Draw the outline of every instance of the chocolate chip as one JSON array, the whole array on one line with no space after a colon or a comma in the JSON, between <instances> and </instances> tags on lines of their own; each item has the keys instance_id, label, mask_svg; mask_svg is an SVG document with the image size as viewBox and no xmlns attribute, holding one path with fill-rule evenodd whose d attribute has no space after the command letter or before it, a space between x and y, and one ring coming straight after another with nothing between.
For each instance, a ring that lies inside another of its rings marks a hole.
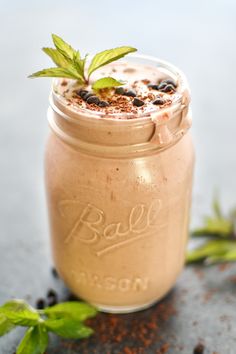
<instances>
[{"instance_id":1,"label":"chocolate chip","mask_svg":"<svg viewBox=\"0 0 236 354\"><path fill-rule=\"evenodd\" d=\"M172 80L171 79L168 79L163 81L164 82L167 84L169 84L175 87L176 88L177 88L177 84Z\"/></svg>"},{"instance_id":2,"label":"chocolate chip","mask_svg":"<svg viewBox=\"0 0 236 354\"><path fill-rule=\"evenodd\" d=\"M100 101L98 104L99 107L105 107L109 106L109 103L105 101Z\"/></svg>"},{"instance_id":3,"label":"chocolate chip","mask_svg":"<svg viewBox=\"0 0 236 354\"><path fill-rule=\"evenodd\" d=\"M148 87L149 88L156 90L160 89L159 88L159 85L155 84L149 84Z\"/></svg>"},{"instance_id":4,"label":"chocolate chip","mask_svg":"<svg viewBox=\"0 0 236 354\"><path fill-rule=\"evenodd\" d=\"M116 94L124 95L125 93L125 91L123 87L117 87L115 91Z\"/></svg>"},{"instance_id":5,"label":"chocolate chip","mask_svg":"<svg viewBox=\"0 0 236 354\"><path fill-rule=\"evenodd\" d=\"M175 91L175 87L173 85L169 84L167 84L163 89L162 87L161 91L166 93ZM160 88L159 89L160 91Z\"/></svg>"},{"instance_id":6,"label":"chocolate chip","mask_svg":"<svg viewBox=\"0 0 236 354\"><path fill-rule=\"evenodd\" d=\"M152 103L155 105L162 105L166 102L161 98L156 98L158 99L155 99Z\"/></svg>"},{"instance_id":7,"label":"chocolate chip","mask_svg":"<svg viewBox=\"0 0 236 354\"><path fill-rule=\"evenodd\" d=\"M54 278L58 278L59 276L57 272L56 268L53 267L51 270L52 272L52 274Z\"/></svg>"},{"instance_id":8,"label":"chocolate chip","mask_svg":"<svg viewBox=\"0 0 236 354\"><path fill-rule=\"evenodd\" d=\"M77 91L76 92L77 96L78 95L83 99L85 98L83 97L89 93L87 90L79 90Z\"/></svg>"},{"instance_id":9,"label":"chocolate chip","mask_svg":"<svg viewBox=\"0 0 236 354\"><path fill-rule=\"evenodd\" d=\"M194 354L203 354L205 349L204 345L200 343L194 348L193 353Z\"/></svg>"},{"instance_id":10,"label":"chocolate chip","mask_svg":"<svg viewBox=\"0 0 236 354\"><path fill-rule=\"evenodd\" d=\"M164 89L167 85L167 83L163 81L163 82L160 83L158 87L159 91L160 90Z\"/></svg>"},{"instance_id":11,"label":"chocolate chip","mask_svg":"<svg viewBox=\"0 0 236 354\"><path fill-rule=\"evenodd\" d=\"M36 303L36 308L40 310L40 309L44 309L46 305L45 302L46 301L42 298L41 298L37 300Z\"/></svg>"},{"instance_id":12,"label":"chocolate chip","mask_svg":"<svg viewBox=\"0 0 236 354\"><path fill-rule=\"evenodd\" d=\"M94 93L89 92L83 96L83 98L86 102L88 98L95 95L94 94Z\"/></svg>"},{"instance_id":13,"label":"chocolate chip","mask_svg":"<svg viewBox=\"0 0 236 354\"><path fill-rule=\"evenodd\" d=\"M134 106L140 107L144 105L144 102L141 100L137 98L134 98L133 103Z\"/></svg>"},{"instance_id":14,"label":"chocolate chip","mask_svg":"<svg viewBox=\"0 0 236 354\"><path fill-rule=\"evenodd\" d=\"M98 97L94 95L93 95L89 97L88 97L86 101L88 104L94 104L98 105L100 101Z\"/></svg>"},{"instance_id":15,"label":"chocolate chip","mask_svg":"<svg viewBox=\"0 0 236 354\"><path fill-rule=\"evenodd\" d=\"M56 292L52 289L50 289L47 293L47 300L48 306L52 306L58 303L58 297Z\"/></svg>"},{"instance_id":16,"label":"chocolate chip","mask_svg":"<svg viewBox=\"0 0 236 354\"><path fill-rule=\"evenodd\" d=\"M134 92L135 91L129 90L123 94L126 96L132 97L136 97L136 93Z\"/></svg>"}]
</instances>

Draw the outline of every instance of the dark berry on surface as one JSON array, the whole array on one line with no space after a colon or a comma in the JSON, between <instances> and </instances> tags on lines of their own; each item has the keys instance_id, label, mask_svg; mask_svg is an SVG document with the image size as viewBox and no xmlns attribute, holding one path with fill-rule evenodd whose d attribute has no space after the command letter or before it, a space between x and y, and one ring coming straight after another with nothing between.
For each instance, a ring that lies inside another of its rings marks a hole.
<instances>
[{"instance_id":1,"label":"dark berry on surface","mask_svg":"<svg viewBox=\"0 0 236 354\"><path fill-rule=\"evenodd\" d=\"M51 270L52 274L54 278L58 278L59 276L57 272L56 268L53 267Z\"/></svg>"},{"instance_id":2,"label":"dark berry on surface","mask_svg":"<svg viewBox=\"0 0 236 354\"><path fill-rule=\"evenodd\" d=\"M117 94L124 95L125 93L125 91L123 87L118 87L115 89L115 93Z\"/></svg>"},{"instance_id":3,"label":"dark berry on surface","mask_svg":"<svg viewBox=\"0 0 236 354\"><path fill-rule=\"evenodd\" d=\"M144 105L144 102L141 100L137 98L134 98L133 103L134 106L140 107Z\"/></svg>"},{"instance_id":4,"label":"dark berry on surface","mask_svg":"<svg viewBox=\"0 0 236 354\"><path fill-rule=\"evenodd\" d=\"M98 97L94 95L92 96L91 96L85 101L89 104L94 104L98 105L100 101Z\"/></svg>"},{"instance_id":5,"label":"dark berry on surface","mask_svg":"<svg viewBox=\"0 0 236 354\"><path fill-rule=\"evenodd\" d=\"M132 97L136 97L136 93L134 92L135 91L129 90L123 94L126 96Z\"/></svg>"},{"instance_id":6,"label":"dark berry on surface","mask_svg":"<svg viewBox=\"0 0 236 354\"><path fill-rule=\"evenodd\" d=\"M36 308L40 310L40 309L44 309L46 305L45 302L46 301L42 298L41 298L37 300L36 303Z\"/></svg>"},{"instance_id":7,"label":"dark berry on surface","mask_svg":"<svg viewBox=\"0 0 236 354\"><path fill-rule=\"evenodd\" d=\"M99 107L105 107L109 106L109 103L105 101L100 101L98 104Z\"/></svg>"},{"instance_id":8,"label":"dark berry on surface","mask_svg":"<svg viewBox=\"0 0 236 354\"><path fill-rule=\"evenodd\" d=\"M194 354L203 354L204 352L205 347L204 346L204 345L200 343L194 348L193 353Z\"/></svg>"},{"instance_id":9,"label":"dark berry on surface","mask_svg":"<svg viewBox=\"0 0 236 354\"><path fill-rule=\"evenodd\" d=\"M52 306L58 303L58 296L55 290L51 289L47 292L47 302L48 306Z\"/></svg>"}]
</instances>

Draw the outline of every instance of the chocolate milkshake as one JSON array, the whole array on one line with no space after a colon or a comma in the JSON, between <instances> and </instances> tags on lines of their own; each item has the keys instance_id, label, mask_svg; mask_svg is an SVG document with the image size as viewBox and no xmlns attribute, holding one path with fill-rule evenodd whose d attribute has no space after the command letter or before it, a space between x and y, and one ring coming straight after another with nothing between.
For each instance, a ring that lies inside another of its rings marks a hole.
<instances>
[{"instance_id":1,"label":"chocolate milkshake","mask_svg":"<svg viewBox=\"0 0 236 354\"><path fill-rule=\"evenodd\" d=\"M104 311L121 313L139 310L149 306L164 296L174 284L184 264L187 238L191 196L194 155L191 137L188 130L191 125L191 113L189 109L189 89L184 75L172 65L149 57L133 56L126 60L111 63L96 71L93 81L108 75L124 81L125 85L115 88L92 90L92 84L82 87L76 81L69 79L56 79L53 84L48 115L51 132L48 140L45 161L45 174L53 257L58 272L73 293Z\"/></svg>"}]
</instances>

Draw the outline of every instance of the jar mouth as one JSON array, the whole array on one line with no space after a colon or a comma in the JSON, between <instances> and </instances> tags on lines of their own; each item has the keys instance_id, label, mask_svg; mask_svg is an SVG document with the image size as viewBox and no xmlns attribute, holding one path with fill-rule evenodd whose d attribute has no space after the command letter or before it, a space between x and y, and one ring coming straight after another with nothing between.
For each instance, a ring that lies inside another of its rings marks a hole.
<instances>
[{"instance_id":1,"label":"jar mouth","mask_svg":"<svg viewBox=\"0 0 236 354\"><path fill-rule=\"evenodd\" d=\"M159 117L179 109L183 106L183 98L186 92L190 93L186 77L180 69L168 62L149 55L137 54L130 54L125 59L120 61L132 63L140 63L161 69L161 71L175 80L178 84L178 96L169 106L158 109L157 108L149 111L137 114L124 112L120 113L109 113L98 111L93 111L86 108L80 107L73 108L66 105L65 100L56 90L60 79L53 79L52 88L50 98L50 103L54 110L60 110L64 117L65 118L74 122L79 119L90 119L96 121L100 121L101 119L105 122L124 124L128 124L136 122L138 123L156 120L157 123ZM189 105L189 99L187 103Z\"/></svg>"}]
</instances>

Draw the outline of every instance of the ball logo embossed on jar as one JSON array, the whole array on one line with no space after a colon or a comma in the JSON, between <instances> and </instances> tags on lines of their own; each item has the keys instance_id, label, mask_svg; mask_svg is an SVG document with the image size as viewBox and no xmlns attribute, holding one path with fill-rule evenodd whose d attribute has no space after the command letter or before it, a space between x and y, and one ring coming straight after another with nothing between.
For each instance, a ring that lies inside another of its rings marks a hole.
<instances>
[{"instance_id":1,"label":"ball logo embossed on jar","mask_svg":"<svg viewBox=\"0 0 236 354\"><path fill-rule=\"evenodd\" d=\"M79 201L71 200L64 200L59 203L59 210L61 211L61 215L64 216L63 207L72 204L74 208L81 210L78 216L74 221L72 226L65 238L65 243L68 243L77 240L89 245L94 245L95 254L100 257L109 252L115 251L116 249L136 241L140 239L154 235L157 236L157 231L166 225L158 220L158 215L162 206L162 201L159 199L155 199L148 205L140 203L130 208L126 220L111 223L105 222L108 218L103 210L90 203L84 204Z\"/></svg>"}]
</instances>

